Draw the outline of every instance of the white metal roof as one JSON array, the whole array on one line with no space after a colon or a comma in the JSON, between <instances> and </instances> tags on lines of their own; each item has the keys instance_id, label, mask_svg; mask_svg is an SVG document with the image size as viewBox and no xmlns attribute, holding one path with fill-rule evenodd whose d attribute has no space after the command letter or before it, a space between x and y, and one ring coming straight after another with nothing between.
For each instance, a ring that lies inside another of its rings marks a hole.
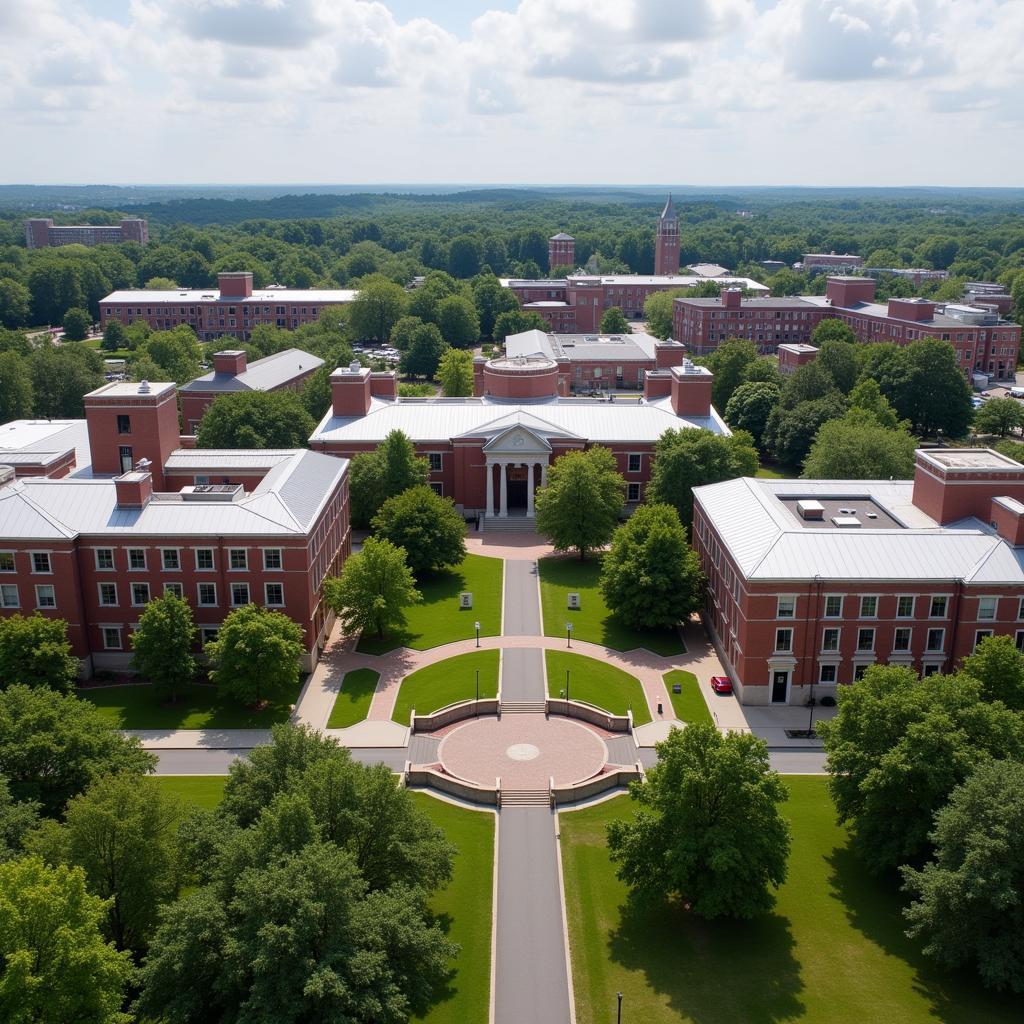
<instances>
[{"instance_id":1,"label":"white metal roof","mask_svg":"<svg viewBox=\"0 0 1024 1024\"><path fill-rule=\"evenodd\" d=\"M0 462L8 464L38 462L42 464L53 461L70 450L75 450L76 466L72 473L77 476L87 475L91 468L91 452L89 442L87 424L84 419L70 420L22 420L11 421L0 426Z\"/></svg>"},{"instance_id":2,"label":"white metal roof","mask_svg":"<svg viewBox=\"0 0 1024 1024\"><path fill-rule=\"evenodd\" d=\"M251 296L221 295L217 288L200 289L154 290L121 290L110 293L101 302L115 302L139 304L171 304L194 303L202 300L227 302L235 304L268 304L278 301L317 303L345 303L353 301L359 291L348 289L297 289L275 288L254 290Z\"/></svg>"},{"instance_id":3,"label":"white metal roof","mask_svg":"<svg viewBox=\"0 0 1024 1024\"><path fill-rule=\"evenodd\" d=\"M942 527L912 504L912 481L856 481L770 480L744 478L694 488L694 500L703 510L744 575L751 580L868 580L949 581L961 579L968 583L1024 583L1024 549L1015 549L985 523L973 517ZM907 528L873 528L866 522L856 531L837 530L827 523L819 529L807 521L799 522L777 497L872 499Z\"/></svg>"},{"instance_id":4,"label":"white metal roof","mask_svg":"<svg viewBox=\"0 0 1024 1024\"><path fill-rule=\"evenodd\" d=\"M181 392L199 391L203 392L266 391L282 386L311 371L320 368L324 363L323 359L299 349L291 348L249 363L244 371L238 374L212 371L181 386Z\"/></svg>"},{"instance_id":5,"label":"white metal roof","mask_svg":"<svg viewBox=\"0 0 1024 1024\"><path fill-rule=\"evenodd\" d=\"M569 281L577 283L589 281L596 281L604 285L631 287L642 286L662 286L689 287L706 282L709 278L697 275L597 275L582 274L570 276ZM716 284L727 285L737 285L747 288L750 292L767 293L771 289L750 278L731 275L713 278Z\"/></svg>"},{"instance_id":6,"label":"white metal roof","mask_svg":"<svg viewBox=\"0 0 1024 1024\"><path fill-rule=\"evenodd\" d=\"M294 450L268 449L177 449L168 456L164 464L165 472L203 472L209 470L267 470L280 463L294 457Z\"/></svg>"}]
</instances>

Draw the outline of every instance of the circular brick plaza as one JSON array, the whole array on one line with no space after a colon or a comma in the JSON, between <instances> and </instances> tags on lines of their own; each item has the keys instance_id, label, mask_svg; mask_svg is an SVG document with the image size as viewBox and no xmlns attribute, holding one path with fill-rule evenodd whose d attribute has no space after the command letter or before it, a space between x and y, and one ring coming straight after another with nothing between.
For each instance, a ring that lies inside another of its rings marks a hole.
<instances>
[{"instance_id":1,"label":"circular brick plaza","mask_svg":"<svg viewBox=\"0 0 1024 1024\"><path fill-rule=\"evenodd\" d=\"M546 789L552 776L556 785L566 785L584 781L598 774L609 758L606 745L596 732L584 724L557 717L546 718L543 714L507 714L499 718L475 719L457 727L445 736L440 743L438 756L445 772L465 781L492 787L499 776L503 789Z\"/></svg>"}]
</instances>

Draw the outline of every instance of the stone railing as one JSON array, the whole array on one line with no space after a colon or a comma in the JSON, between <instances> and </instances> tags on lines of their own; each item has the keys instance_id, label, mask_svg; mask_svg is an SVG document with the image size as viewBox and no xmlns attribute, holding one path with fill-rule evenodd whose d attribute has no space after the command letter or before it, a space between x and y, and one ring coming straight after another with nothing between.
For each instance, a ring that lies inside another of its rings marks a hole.
<instances>
[{"instance_id":1,"label":"stone railing","mask_svg":"<svg viewBox=\"0 0 1024 1024\"><path fill-rule=\"evenodd\" d=\"M499 698L491 698L471 699L454 703L429 714L419 715L413 710L410 716L411 733L430 732L459 721L484 715L497 715L499 711Z\"/></svg>"},{"instance_id":2,"label":"stone railing","mask_svg":"<svg viewBox=\"0 0 1024 1024\"><path fill-rule=\"evenodd\" d=\"M550 697L546 700L547 714L564 716L587 722L612 732L633 733L633 719L631 709L624 716L612 714L598 707L585 702Z\"/></svg>"},{"instance_id":3,"label":"stone railing","mask_svg":"<svg viewBox=\"0 0 1024 1024\"><path fill-rule=\"evenodd\" d=\"M494 787L481 786L461 780L430 768L422 767L414 767L407 760L403 773L404 786L419 786L432 788L469 802L498 807L500 806L500 778L496 779Z\"/></svg>"},{"instance_id":4,"label":"stone railing","mask_svg":"<svg viewBox=\"0 0 1024 1024\"><path fill-rule=\"evenodd\" d=\"M550 785L551 806L555 807L566 804L576 803L615 789L624 787L633 781L643 781L645 776L642 764L638 761L634 766L615 769L580 783L558 786L552 781Z\"/></svg>"}]
</instances>

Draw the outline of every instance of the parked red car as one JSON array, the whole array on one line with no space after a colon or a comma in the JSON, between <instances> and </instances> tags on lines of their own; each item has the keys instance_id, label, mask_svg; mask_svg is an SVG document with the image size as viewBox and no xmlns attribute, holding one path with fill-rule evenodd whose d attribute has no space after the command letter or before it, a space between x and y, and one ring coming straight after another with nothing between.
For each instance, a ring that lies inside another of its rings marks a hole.
<instances>
[{"instance_id":1,"label":"parked red car","mask_svg":"<svg viewBox=\"0 0 1024 1024\"><path fill-rule=\"evenodd\" d=\"M709 682L714 692L718 694L731 694L733 691L731 680L725 676L713 676Z\"/></svg>"}]
</instances>

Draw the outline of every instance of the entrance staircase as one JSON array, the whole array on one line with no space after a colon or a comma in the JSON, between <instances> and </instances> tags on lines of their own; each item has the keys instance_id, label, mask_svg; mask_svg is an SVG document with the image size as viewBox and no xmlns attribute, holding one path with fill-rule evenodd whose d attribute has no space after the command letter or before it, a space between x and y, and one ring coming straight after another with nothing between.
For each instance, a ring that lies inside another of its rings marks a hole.
<instances>
[{"instance_id":1,"label":"entrance staircase","mask_svg":"<svg viewBox=\"0 0 1024 1024\"><path fill-rule=\"evenodd\" d=\"M491 517L482 513L479 518L479 530L484 531L503 531L536 532L536 518L513 512L509 516L504 518L496 516Z\"/></svg>"},{"instance_id":2,"label":"entrance staircase","mask_svg":"<svg viewBox=\"0 0 1024 1024\"><path fill-rule=\"evenodd\" d=\"M550 794L548 790L501 790L501 805L502 809L510 807L526 807L541 806L546 807L550 806Z\"/></svg>"},{"instance_id":3,"label":"entrance staircase","mask_svg":"<svg viewBox=\"0 0 1024 1024\"><path fill-rule=\"evenodd\" d=\"M499 712L501 715L510 714L545 714L547 709L546 701L528 701L519 702L501 701L499 707Z\"/></svg>"}]
</instances>

